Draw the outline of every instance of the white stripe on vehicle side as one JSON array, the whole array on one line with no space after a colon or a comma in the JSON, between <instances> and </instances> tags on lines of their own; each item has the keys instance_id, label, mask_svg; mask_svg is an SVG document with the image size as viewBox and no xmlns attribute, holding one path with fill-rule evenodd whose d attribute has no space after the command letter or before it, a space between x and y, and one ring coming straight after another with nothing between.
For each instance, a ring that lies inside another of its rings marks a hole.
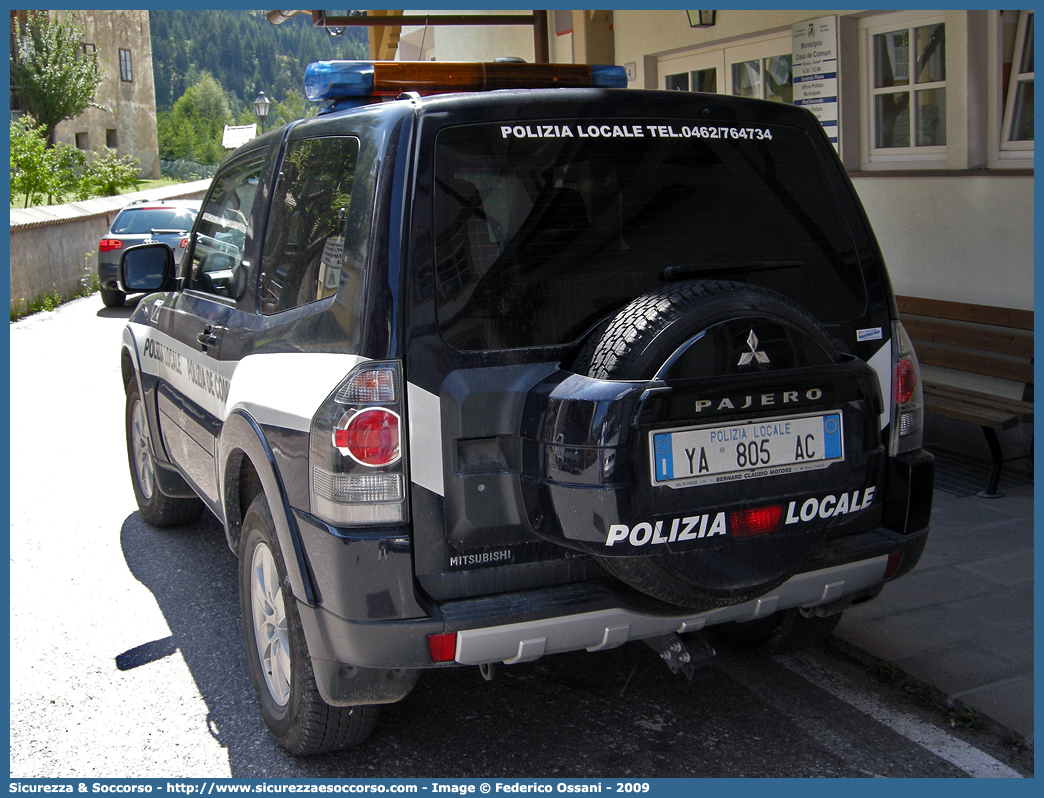
<instances>
[{"instance_id":1,"label":"white stripe on vehicle side","mask_svg":"<svg viewBox=\"0 0 1044 798\"><path fill-rule=\"evenodd\" d=\"M251 355L238 362L216 360L150 326L131 323L124 337L137 353L142 371L168 383L207 412L223 421L238 408L248 412L258 423L307 433L316 410L344 378L360 363L369 359L357 355L318 353L284 353Z\"/></svg>"},{"instance_id":2,"label":"white stripe on vehicle side","mask_svg":"<svg viewBox=\"0 0 1044 798\"><path fill-rule=\"evenodd\" d=\"M231 381L222 419L238 409L244 410L260 424L286 429L306 432L310 430L312 417L323 402L356 366L369 359L358 355L323 353L275 353L249 355L241 360Z\"/></svg>"},{"instance_id":3,"label":"white stripe on vehicle side","mask_svg":"<svg viewBox=\"0 0 1044 798\"><path fill-rule=\"evenodd\" d=\"M891 341L887 340L884 344L867 362L875 371L878 377L884 408L881 418L881 428L883 429L890 423L893 403L892 398L892 368Z\"/></svg>"},{"instance_id":4,"label":"white stripe on vehicle side","mask_svg":"<svg viewBox=\"0 0 1044 798\"><path fill-rule=\"evenodd\" d=\"M443 457L441 426L441 405L439 397L411 383L407 383L410 472L411 481L427 489L440 496L444 496Z\"/></svg>"},{"instance_id":5,"label":"white stripe on vehicle side","mask_svg":"<svg viewBox=\"0 0 1044 798\"><path fill-rule=\"evenodd\" d=\"M214 360L195 347L188 346L167 334L147 325L128 323L141 370L172 385L188 399L217 418L223 418L229 386L237 367L235 362Z\"/></svg>"}]
</instances>

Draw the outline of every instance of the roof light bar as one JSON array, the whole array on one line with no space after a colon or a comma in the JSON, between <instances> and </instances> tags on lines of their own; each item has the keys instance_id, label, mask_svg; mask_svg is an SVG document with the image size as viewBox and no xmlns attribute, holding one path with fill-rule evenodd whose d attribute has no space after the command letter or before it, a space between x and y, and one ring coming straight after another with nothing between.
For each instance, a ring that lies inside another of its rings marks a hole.
<instances>
[{"instance_id":1,"label":"roof light bar","mask_svg":"<svg viewBox=\"0 0 1044 798\"><path fill-rule=\"evenodd\" d=\"M305 93L311 101L334 100L351 97L396 96L407 91L429 94L457 91L479 91L514 88L596 87L601 88L625 88L627 81L624 67L611 65L441 62L322 61L309 64L305 74Z\"/></svg>"}]
</instances>

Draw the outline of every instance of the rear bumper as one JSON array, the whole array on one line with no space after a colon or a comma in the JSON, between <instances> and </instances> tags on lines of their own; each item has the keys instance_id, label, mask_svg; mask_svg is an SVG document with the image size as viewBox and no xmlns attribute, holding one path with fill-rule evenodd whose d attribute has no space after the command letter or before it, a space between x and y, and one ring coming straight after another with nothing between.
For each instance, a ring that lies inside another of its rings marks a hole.
<instances>
[{"instance_id":1,"label":"rear bumper","mask_svg":"<svg viewBox=\"0 0 1044 798\"><path fill-rule=\"evenodd\" d=\"M738 605L687 615L651 615L623 608L604 610L529 622L458 631L455 662L462 664L480 664L494 662L510 664L535 660L544 655L584 649L591 652L613 648L633 640L640 640L674 632L680 633L696 631L725 622L753 620L786 608L826 604L868 591L883 581L888 557L884 556L872 559L798 575L764 596Z\"/></svg>"},{"instance_id":2,"label":"rear bumper","mask_svg":"<svg viewBox=\"0 0 1044 798\"><path fill-rule=\"evenodd\" d=\"M98 266L98 275L101 286L108 289L118 289L117 278L117 264L112 262L105 262L99 261Z\"/></svg>"},{"instance_id":3,"label":"rear bumper","mask_svg":"<svg viewBox=\"0 0 1044 798\"><path fill-rule=\"evenodd\" d=\"M593 580L537 589L425 604L408 595L412 581L412 558L408 544L395 546L377 538L337 539L298 515L306 541L329 546L320 552L307 545L313 556L322 554L323 566L314 571L337 575L341 590L329 590L334 584L319 585L319 595L341 593L360 594L362 603L341 605L342 614L332 611L336 601L317 606L298 603L319 690L330 704L384 703L402 699L412 686L420 669L449 665L512 664L535 660L545 655L582 650L598 651L665 634L691 632L727 622L752 620L788 608L830 605L829 611L840 611L848 602L873 598L883 584L914 569L928 537L933 477L932 457L919 452L897 459L889 476L889 501L882 512L884 526L827 538L805 562L804 569L761 597L743 603L701 612L682 610L622 591L612 580ZM429 635L455 634L453 662L433 664L428 643ZM391 611L377 612L382 605Z\"/></svg>"},{"instance_id":4,"label":"rear bumper","mask_svg":"<svg viewBox=\"0 0 1044 798\"><path fill-rule=\"evenodd\" d=\"M928 528L904 536L881 528L832 540L830 550L817 556L815 569L799 573L763 596L744 603L703 612L680 610L624 598L607 582L596 581L448 602L432 606L427 617L366 622L342 618L321 607L298 604L318 681L324 668L333 684L345 664L386 671L437 667L429 657L428 635L456 633L456 647L452 664L471 665L498 662L509 664L530 661L549 654L582 650L597 651L672 632L692 632L724 622L750 620L793 607L812 607L874 596L879 585L913 568L927 540Z\"/></svg>"}]
</instances>

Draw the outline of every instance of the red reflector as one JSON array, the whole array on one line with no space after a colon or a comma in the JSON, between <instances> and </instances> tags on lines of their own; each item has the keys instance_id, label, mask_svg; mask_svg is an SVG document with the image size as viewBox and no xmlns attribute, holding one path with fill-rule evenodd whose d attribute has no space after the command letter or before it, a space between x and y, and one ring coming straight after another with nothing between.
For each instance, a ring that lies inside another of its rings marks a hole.
<instances>
[{"instance_id":1,"label":"red reflector","mask_svg":"<svg viewBox=\"0 0 1044 798\"><path fill-rule=\"evenodd\" d=\"M900 552L894 552L888 556L885 570L884 579L890 579L895 575L901 562L902 556Z\"/></svg>"},{"instance_id":2,"label":"red reflector","mask_svg":"<svg viewBox=\"0 0 1044 798\"><path fill-rule=\"evenodd\" d=\"M773 505L758 508L754 508L730 512L729 525L732 536L736 538L752 537L772 533L778 530L783 516L783 505Z\"/></svg>"},{"instance_id":3,"label":"red reflector","mask_svg":"<svg viewBox=\"0 0 1044 798\"><path fill-rule=\"evenodd\" d=\"M107 252L114 249L122 249L122 242L117 239L101 239L99 242L99 252Z\"/></svg>"},{"instance_id":4,"label":"red reflector","mask_svg":"<svg viewBox=\"0 0 1044 798\"><path fill-rule=\"evenodd\" d=\"M908 359L904 358L899 361L896 367L895 376L895 399L898 405L903 405L910 400L913 395L917 382L917 371L912 362Z\"/></svg>"},{"instance_id":5,"label":"red reflector","mask_svg":"<svg viewBox=\"0 0 1044 798\"><path fill-rule=\"evenodd\" d=\"M453 661L455 657L456 641L456 633L447 633L443 634L429 635L428 642L431 659L434 662L448 662Z\"/></svg>"},{"instance_id":6,"label":"red reflector","mask_svg":"<svg viewBox=\"0 0 1044 798\"><path fill-rule=\"evenodd\" d=\"M399 416L392 411L381 408L370 408L345 417L334 430L334 445L361 464L374 467L390 465L399 459L400 447Z\"/></svg>"}]
</instances>

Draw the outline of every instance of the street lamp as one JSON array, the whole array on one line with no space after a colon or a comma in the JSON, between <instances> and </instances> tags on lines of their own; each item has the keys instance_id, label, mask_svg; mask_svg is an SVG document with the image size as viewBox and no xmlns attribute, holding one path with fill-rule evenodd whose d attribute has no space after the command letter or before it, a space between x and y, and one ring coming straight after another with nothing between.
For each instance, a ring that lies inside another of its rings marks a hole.
<instances>
[{"instance_id":1,"label":"street lamp","mask_svg":"<svg viewBox=\"0 0 1044 798\"><path fill-rule=\"evenodd\" d=\"M715 24L716 11L711 10L705 11L688 10L687 13L690 27L696 28L713 27Z\"/></svg>"},{"instance_id":2,"label":"street lamp","mask_svg":"<svg viewBox=\"0 0 1044 798\"><path fill-rule=\"evenodd\" d=\"M271 106L271 102L261 90L253 103L255 112L261 124L261 132L265 133L265 123Z\"/></svg>"}]
</instances>

